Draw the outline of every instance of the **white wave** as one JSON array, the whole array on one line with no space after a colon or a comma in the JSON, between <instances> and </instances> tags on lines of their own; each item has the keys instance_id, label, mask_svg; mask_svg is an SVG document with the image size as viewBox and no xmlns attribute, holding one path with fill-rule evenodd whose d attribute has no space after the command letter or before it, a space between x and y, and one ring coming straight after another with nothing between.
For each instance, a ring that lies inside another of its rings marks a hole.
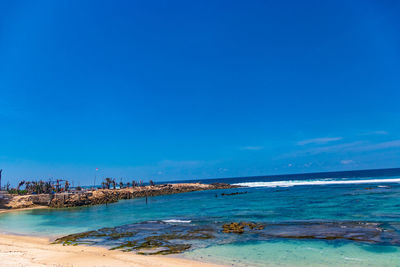
<instances>
[{"instance_id":1,"label":"white wave","mask_svg":"<svg viewBox=\"0 0 400 267\"><path fill-rule=\"evenodd\" d=\"M391 179L376 179L354 180L325 180L327 179L321 180L296 180L284 181L262 182L248 182L232 184L235 185L249 187L288 187L306 185L329 185L352 184L371 184L380 183L378 184L387 183L400 183L400 178L395 178Z\"/></svg>"},{"instance_id":2,"label":"white wave","mask_svg":"<svg viewBox=\"0 0 400 267\"><path fill-rule=\"evenodd\" d=\"M192 221L190 220L184 220L174 219L170 219L168 220L162 220L163 222L168 223L189 223Z\"/></svg>"},{"instance_id":3,"label":"white wave","mask_svg":"<svg viewBox=\"0 0 400 267\"><path fill-rule=\"evenodd\" d=\"M365 261L362 259L356 258L346 257L342 257L346 260L355 261Z\"/></svg>"}]
</instances>

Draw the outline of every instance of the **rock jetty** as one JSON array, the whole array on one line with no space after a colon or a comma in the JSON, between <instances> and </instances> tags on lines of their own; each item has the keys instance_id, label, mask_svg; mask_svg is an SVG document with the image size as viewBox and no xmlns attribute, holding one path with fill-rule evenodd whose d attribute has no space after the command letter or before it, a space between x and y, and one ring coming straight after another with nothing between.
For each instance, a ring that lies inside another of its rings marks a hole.
<instances>
[{"instance_id":1,"label":"rock jetty","mask_svg":"<svg viewBox=\"0 0 400 267\"><path fill-rule=\"evenodd\" d=\"M7 203L3 203L3 208L10 209L29 208L37 206L45 206L53 208L61 208L94 205L113 203L123 199L130 199L144 197L148 197L180 193L207 190L236 188L239 187L223 183L206 184L196 183L181 183L179 184L168 184L118 189L103 189L50 194L24 195L20 196L12 194Z\"/></svg>"}]
</instances>

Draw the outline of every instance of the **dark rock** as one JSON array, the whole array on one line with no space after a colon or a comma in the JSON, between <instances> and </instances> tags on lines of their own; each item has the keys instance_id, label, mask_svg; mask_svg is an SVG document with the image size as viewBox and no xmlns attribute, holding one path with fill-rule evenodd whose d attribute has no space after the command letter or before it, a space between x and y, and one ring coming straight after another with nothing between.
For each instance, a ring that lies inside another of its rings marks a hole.
<instances>
[{"instance_id":1,"label":"dark rock","mask_svg":"<svg viewBox=\"0 0 400 267\"><path fill-rule=\"evenodd\" d=\"M252 230L260 230L264 229L264 225L251 222L239 222L241 223L235 222L231 222L233 223L229 223L225 224L222 226L223 230L222 232L227 233L236 233L240 234L244 233L246 228Z\"/></svg>"},{"instance_id":2,"label":"dark rock","mask_svg":"<svg viewBox=\"0 0 400 267\"><path fill-rule=\"evenodd\" d=\"M247 192L241 192L227 193L222 193L221 196L230 196L235 195L246 194L249 192L245 191Z\"/></svg>"}]
</instances>

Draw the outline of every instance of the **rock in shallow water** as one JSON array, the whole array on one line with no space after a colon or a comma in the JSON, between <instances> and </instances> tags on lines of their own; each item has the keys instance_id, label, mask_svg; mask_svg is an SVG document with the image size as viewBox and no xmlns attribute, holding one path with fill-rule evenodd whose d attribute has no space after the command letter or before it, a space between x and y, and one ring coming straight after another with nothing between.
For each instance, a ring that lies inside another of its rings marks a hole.
<instances>
[{"instance_id":1,"label":"rock in shallow water","mask_svg":"<svg viewBox=\"0 0 400 267\"><path fill-rule=\"evenodd\" d=\"M193 223L168 223L161 221L150 221L111 228L107 228L70 235L57 239L54 243L66 245L76 245L83 244L104 246L111 249L118 249L124 251L133 251L140 254L160 254L164 255L183 252L187 250L211 245L253 241L281 239L310 239L326 240L330 242L337 240L345 240L355 242L400 246L400 225L396 223L383 223L348 221L318 222L302 221L274 223L235 222L224 224L221 232L221 224L197 225ZM229 233L237 233L235 236Z\"/></svg>"},{"instance_id":2,"label":"rock in shallow water","mask_svg":"<svg viewBox=\"0 0 400 267\"><path fill-rule=\"evenodd\" d=\"M222 226L224 234L225 233L237 233L239 234L244 233L246 228L247 228L251 230L260 230L264 229L264 225L251 222L239 222L241 223L236 222L232 222L232 223L225 224Z\"/></svg>"},{"instance_id":3,"label":"rock in shallow water","mask_svg":"<svg viewBox=\"0 0 400 267\"><path fill-rule=\"evenodd\" d=\"M161 254L163 255L180 253L191 248L193 241L210 239L214 238L214 229L202 226L188 225L170 224L160 221L151 221L141 223L121 226L113 228L103 228L95 231L91 231L70 235L56 239L53 243L67 245L77 245L81 244L96 245L100 245L105 246L113 250L118 249L126 252L130 251L134 251L139 254L150 255Z\"/></svg>"}]
</instances>

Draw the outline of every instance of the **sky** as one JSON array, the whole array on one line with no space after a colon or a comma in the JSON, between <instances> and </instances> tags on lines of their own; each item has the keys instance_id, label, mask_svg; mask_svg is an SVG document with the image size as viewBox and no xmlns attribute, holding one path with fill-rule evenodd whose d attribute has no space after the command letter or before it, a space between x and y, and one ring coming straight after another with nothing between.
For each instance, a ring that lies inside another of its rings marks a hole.
<instances>
[{"instance_id":1,"label":"sky","mask_svg":"<svg viewBox=\"0 0 400 267\"><path fill-rule=\"evenodd\" d=\"M296 1L215 1L120 1L82 0L60 1L14 1L0 2L0 167L3 171L3 180L14 184L21 179L66 178L80 185L91 184L95 176L159 181L363 169L400 167L400 1Z\"/></svg>"}]
</instances>

